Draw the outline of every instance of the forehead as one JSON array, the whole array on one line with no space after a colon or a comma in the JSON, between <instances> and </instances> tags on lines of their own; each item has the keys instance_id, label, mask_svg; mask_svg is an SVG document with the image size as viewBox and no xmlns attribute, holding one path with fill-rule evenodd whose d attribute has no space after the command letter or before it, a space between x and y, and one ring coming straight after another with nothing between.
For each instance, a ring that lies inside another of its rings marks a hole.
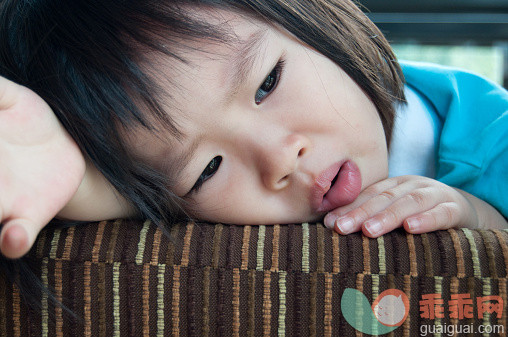
<instances>
[{"instance_id":1,"label":"forehead","mask_svg":"<svg viewBox=\"0 0 508 337\"><path fill-rule=\"evenodd\" d=\"M277 30L268 24L244 15L232 12L219 10L208 11L198 10L195 15L201 20L206 21L215 30L221 33L223 37L221 40L201 39L182 41L182 47L178 55L179 59L169 58L164 55L155 59L154 65L156 73L161 75L156 79L169 93L166 101L169 111L176 114L179 118L185 119L190 106L198 101L197 98L202 97L206 100L223 96L223 92L238 84L230 82L245 80L247 70L252 71L257 69L247 69L255 65L252 61L257 57L263 57L267 43L274 36Z\"/></svg>"},{"instance_id":2,"label":"forehead","mask_svg":"<svg viewBox=\"0 0 508 337\"><path fill-rule=\"evenodd\" d=\"M218 75L229 75L229 71L254 56L252 52L257 50L252 46L261 46L272 27L260 21L244 15L233 12L221 10L193 10L193 19L206 22L210 28L221 35L221 39L201 38L178 38L172 47L175 51L173 57L160 53L153 53L146 58L146 66L155 79L155 82L168 91L168 96L174 101L188 96L189 89L194 89L195 82L209 79L214 80L219 80L219 87L224 83L224 76Z\"/></svg>"},{"instance_id":3,"label":"forehead","mask_svg":"<svg viewBox=\"0 0 508 337\"><path fill-rule=\"evenodd\" d=\"M234 12L215 9L209 10L197 9L191 11L190 17L197 22L204 23L214 36L220 36L220 38L194 37L190 36L176 37L175 42L172 46L176 51L176 59L167 57L167 55L155 55L150 61L155 61L156 66L169 66L178 68L188 66L193 68L198 65L204 60L226 60L231 54L236 52L252 40L252 36L260 32L272 28L268 24L248 15Z\"/></svg>"}]
</instances>

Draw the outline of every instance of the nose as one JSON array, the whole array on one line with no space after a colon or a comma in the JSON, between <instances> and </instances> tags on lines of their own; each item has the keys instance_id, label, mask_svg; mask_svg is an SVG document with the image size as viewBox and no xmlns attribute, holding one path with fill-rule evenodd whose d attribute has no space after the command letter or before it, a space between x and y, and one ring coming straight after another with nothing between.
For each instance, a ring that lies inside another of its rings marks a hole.
<instances>
[{"instance_id":1,"label":"nose","mask_svg":"<svg viewBox=\"0 0 508 337\"><path fill-rule=\"evenodd\" d=\"M265 144L261 152L261 157L259 163L259 167L264 185L269 189L275 191L283 189L290 184L292 175L298 167L298 163L308 150L310 145L308 138L300 134L291 134L271 144Z\"/></svg>"}]
</instances>

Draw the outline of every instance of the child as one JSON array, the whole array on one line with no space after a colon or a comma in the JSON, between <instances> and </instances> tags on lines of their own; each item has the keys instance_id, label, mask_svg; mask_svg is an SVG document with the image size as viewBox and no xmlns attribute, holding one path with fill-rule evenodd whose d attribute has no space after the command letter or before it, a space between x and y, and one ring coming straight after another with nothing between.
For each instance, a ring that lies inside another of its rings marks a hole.
<instances>
[{"instance_id":1,"label":"child","mask_svg":"<svg viewBox=\"0 0 508 337\"><path fill-rule=\"evenodd\" d=\"M345 235L360 230L374 238L403 225L408 232L419 233L453 227L506 228L508 179L505 172L508 162L508 94L504 89L468 73L427 65L405 64L402 69L409 83L404 88L402 71L383 35L349 0L295 1L67 1L9 1L3 2L0 15L0 74L6 77L0 83L1 222L0 248L5 256L15 258L26 254L41 229L53 216L75 220L98 220L141 215L164 225L182 216L208 221L241 224L291 223L324 219L324 224Z\"/></svg>"}]
</instances>

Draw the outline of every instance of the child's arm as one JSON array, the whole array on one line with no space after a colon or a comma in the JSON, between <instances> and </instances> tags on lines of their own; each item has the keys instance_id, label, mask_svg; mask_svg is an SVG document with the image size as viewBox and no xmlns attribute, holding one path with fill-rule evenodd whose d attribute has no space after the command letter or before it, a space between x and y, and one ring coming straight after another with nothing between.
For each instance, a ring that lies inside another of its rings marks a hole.
<instances>
[{"instance_id":1,"label":"child's arm","mask_svg":"<svg viewBox=\"0 0 508 337\"><path fill-rule=\"evenodd\" d=\"M0 250L6 257L17 258L27 253L42 228L55 216L76 220L97 220L129 215L126 206L106 181L94 168L87 164L79 148L62 126L48 105L32 91L0 77L0 220L3 226L0 235Z\"/></svg>"},{"instance_id":2,"label":"child's arm","mask_svg":"<svg viewBox=\"0 0 508 337\"><path fill-rule=\"evenodd\" d=\"M347 234L361 230L369 237L377 237L398 227L403 226L409 232L414 234L455 227L482 228L508 228L508 223L504 218L494 207L470 194L429 178L417 176L400 176L381 181L365 189L353 203L330 212L325 218L325 224L342 234Z\"/></svg>"}]
</instances>

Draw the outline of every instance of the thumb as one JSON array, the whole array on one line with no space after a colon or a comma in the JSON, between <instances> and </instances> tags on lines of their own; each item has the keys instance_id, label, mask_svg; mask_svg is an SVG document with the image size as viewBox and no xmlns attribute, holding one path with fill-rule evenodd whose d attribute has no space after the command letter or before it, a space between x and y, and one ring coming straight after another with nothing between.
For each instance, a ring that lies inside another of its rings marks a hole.
<instances>
[{"instance_id":1,"label":"thumb","mask_svg":"<svg viewBox=\"0 0 508 337\"><path fill-rule=\"evenodd\" d=\"M34 225L31 221L23 219L13 219L4 224L0 234L0 251L5 257L13 259L20 258L28 252L34 243L38 234L43 227Z\"/></svg>"}]
</instances>

